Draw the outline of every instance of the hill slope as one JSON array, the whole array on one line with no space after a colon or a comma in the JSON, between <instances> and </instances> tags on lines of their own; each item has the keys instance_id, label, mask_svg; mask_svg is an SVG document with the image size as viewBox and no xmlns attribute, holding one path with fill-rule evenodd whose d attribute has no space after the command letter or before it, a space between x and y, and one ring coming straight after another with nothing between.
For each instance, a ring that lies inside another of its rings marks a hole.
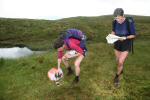
<instances>
[{"instance_id":1,"label":"hill slope","mask_svg":"<svg viewBox=\"0 0 150 100\"><path fill-rule=\"evenodd\" d=\"M149 35L150 31L149 27L150 25L150 17L135 16L136 27L138 35L134 45L135 51L134 55L130 54L125 64L123 78L122 76L121 87L118 89L114 88L113 84L113 80L116 70L116 64L113 50L112 46L107 44L105 40L105 36L110 32L111 28L111 16L103 16L99 17L85 17L69 18L55 21L41 20L14 19L0 19L1 26L0 27L0 43L1 47L7 46L20 45L26 45L34 49L49 49L52 42L58 35L60 30L64 30L70 28L78 28L86 32L88 36L88 54L84 60L81 65L81 80L79 84L75 86L71 85L74 75L67 77L66 72L64 65L61 66L64 72L63 85L58 87L52 82L48 79L47 74L48 70L53 67L57 65L57 56L56 51L52 50L48 53L43 54L39 55L34 55L30 57L14 60L8 60L0 59L0 100L150 100L150 66L149 61L150 57L149 55L150 49L149 45L150 43L150 39ZM71 62L72 68L74 68L72 60Z\"/></svg>"},{"instance_id":2,"label":"hill slope","mask_svg":"<svg viewBox=\"0 0 150 100\"><path fill-rule=\"evenodd\" d=\"M113 19L112 16L102 16L98 17L82 17L68 18L54 21L46 20L41 20L21 19L9 19L1 18L0 21L1 26L0 27L0 47L8 46L21 45L26 45L34 49L49 49L52 42L55 38L59 35L60 31L63 31L70 28L76 28L81 30L86 33L89 41L96 42L103 42L105 41L105 37L111 30L111 24ZM134 17L136 24L137 32L141 38L144 36L146 36L143 38L149 38L150 28L149 30L150 22L150 17L136 16L134 16Z\"/></svg>"}]
</instances>

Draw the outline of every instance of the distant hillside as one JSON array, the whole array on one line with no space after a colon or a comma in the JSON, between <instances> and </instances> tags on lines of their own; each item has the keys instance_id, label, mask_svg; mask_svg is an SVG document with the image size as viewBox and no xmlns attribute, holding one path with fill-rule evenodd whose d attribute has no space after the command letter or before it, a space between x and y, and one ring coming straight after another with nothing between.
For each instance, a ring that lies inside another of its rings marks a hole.
<instances>
[{"instance_id":1,"label":"distant hillside","mask_svg":"<svg viewBox=\"0 0 150 100\"><path fill-rule=\"evenodd\" d=\"M59 20L51 21L53 20L44 20L24 19L14 19L0 18L0 47L16 46L22 46L26 45L34 49L49 49L52 42L59 34L59 32L70 28L76 28L81 30L87 34L88 40L88 41L95 42L104 42L105 40L105 36L109 33L111 32L111 28L113 17L111 16L101 16L97 17L77 17L67 18ZM150 28L149 30L150 22L150 17L138 16L133 16L135 20L137 32L140 37L145 39L148 37L149 39Z\"/></svg>"}]
</instances>

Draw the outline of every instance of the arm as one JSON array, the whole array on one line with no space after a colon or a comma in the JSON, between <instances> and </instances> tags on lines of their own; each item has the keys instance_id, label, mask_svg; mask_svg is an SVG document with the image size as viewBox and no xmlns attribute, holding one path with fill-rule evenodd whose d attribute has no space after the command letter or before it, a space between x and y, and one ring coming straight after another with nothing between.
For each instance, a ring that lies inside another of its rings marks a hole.
<instances>
[{"instance_id":1,"label":"arm","mask_svg":"<svg viewBox=\"0 0 150 100\"><path fill-rule=\"evenodd\" d=\"M115 32L113 31L112 30L111 34L115 35Z\"/></svg>"},{"instance_id":2,"label":"arm","mask_svg":"<svg viewBox=\"0 0 150 100\"><path fill-rule=\"evenodd\" d=\"M127 39L133 39L137 36L133 35L130 35L125 38Z\"/></svg>"},{"instance_id":3,"label":"arm","mask_svg":"<svg viewBox=\"0 0 150 100\"><path fill-rule=\"evenodd\" d=\"M64 54L63 53L64 48L65 48L63 44L63 47L58 48L58 61L57 59L58 65L57 64L58 68L58 70L61 66L62 58Z\"/></svg>"},{"instance_id":4,"label":"arm","mask_svg":"<svg viewBox=\"0 0 150 100\"><path fill-rule=\"evenodd\" d=\"M121 38L118 40L123 41L129 39L134 39L135 37L135 35L130 35L125 37L124 35L124 38Z\"/></svg>"},{"instance_id":5,"label":"arm","mask_svg":"<svg viewBox=\"0 0 150 100\"><path fill-rule=\"evenodd\" d=\"M57 64L58 68L59 70L60 68L60 67L62 60L60 59L58 59L58 66Z\"/></svg>"}]
</instances>

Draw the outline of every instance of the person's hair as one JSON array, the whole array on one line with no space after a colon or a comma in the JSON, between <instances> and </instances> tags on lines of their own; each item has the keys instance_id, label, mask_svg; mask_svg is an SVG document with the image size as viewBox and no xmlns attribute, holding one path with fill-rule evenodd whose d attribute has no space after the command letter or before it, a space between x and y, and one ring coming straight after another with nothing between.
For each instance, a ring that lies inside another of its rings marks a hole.
<instances>
[{"instance_id":1,"label":"person's hair","mask_svg":"<svg viewBox=\"0 0 150 100\"><path fill-rule=\"evenodd\" d=\"M120 16L124 16L124 10L121 8L116 8L114 11L113 16L114 14L114 17Z\"/></svg>"},{"instance_id":2,"label":"person's hair","mask_svg":"<svg viewBox=\"0 0 150 100\"><path fill-rule=\"evenodd\" d=\"M65 34L61 34L60 32L61 35L57 38L53 44L53 48L56 49L57 49L63 46L64 42Z\"/></svg>"}]
</instances>

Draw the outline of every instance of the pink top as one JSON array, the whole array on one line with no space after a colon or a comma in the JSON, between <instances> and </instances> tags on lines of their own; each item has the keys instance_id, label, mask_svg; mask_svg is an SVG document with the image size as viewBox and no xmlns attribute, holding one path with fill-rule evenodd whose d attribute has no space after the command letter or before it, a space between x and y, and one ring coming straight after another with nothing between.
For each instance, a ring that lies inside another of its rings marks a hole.
<instances>
[{"instance_id":1,"label":"pink top","mask_svg":"<svg viewBox=\"0 0 150 100\"><path fill-rule=\"evenodd\" d=\"M65 49L70 50L75 50L79 53L82 54L84 54L83 50L80 46L80 41L76 39L72 38L69 39L69 45L68 43L69 47L67 46L65 46ZM58 58L61 59L62 58L64 54L63 55L63 50L61 49L59 50L58 51ZM66 42L65 43L66 45Z\"/></svg>"}]
</instances>

